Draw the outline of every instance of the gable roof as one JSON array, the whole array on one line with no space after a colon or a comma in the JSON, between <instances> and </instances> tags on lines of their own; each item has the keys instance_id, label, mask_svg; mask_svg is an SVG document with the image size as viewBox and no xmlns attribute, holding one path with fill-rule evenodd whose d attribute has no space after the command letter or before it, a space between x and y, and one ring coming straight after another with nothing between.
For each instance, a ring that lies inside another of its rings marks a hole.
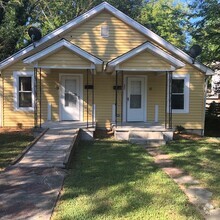
<instances>
[{"instance_id":1,"label":"gable roof","mask_svg":"<svg viewBox=\"0 0 220 220\"><path fill-rule=\"evenodd\" d=\"M139 46L120 56L107 63L106 68L107 72L109 72L113 71L116 67L116 66L137 55L144 51L148 51L158 57L160 57L164 60L172 65L173 69L173 70L184 67L185 65L184 63L167 53L149 42L145 42L145 43Z\"/></svg>"},{"instance_id":2,"label":"gable roof","mask_svg":"<svg viewBox=\"0 0 220 220\"><path fill-rule=\"evenodd\" d=\"M111 5L106 2L102 3L76 18L55 30L50 33L42 38L39 42L35 42L36 47L43 45L52 40L56 38L58 39L59 35L65 34L68 30L79 25L83 22L99 13L104 10L106 10L122 21L146 36L151 40L165 49L170 52L181 58L181 59L194 66L202 72L207 75L211 75L215 73L212 70L206 66L194 60L194 59L184 52L171 44L150 30L137 22ZM25 58L23 57L36 48L31 44L8 58L0 62L0 71L20 59Z\"/></svg>"},{"instance_id":3,"label":"gable roof","mask_svg":"<svg viewBox=\"0 0 220 220\"><path fill-rule=\"evenodd\" d=\"M86 59L98 66L102 66L100 67L102 68L104 62L100 59L89 53L77 46L64 39L61 40L39 52L23 60L24 63L30 64L35 62L41 59L54 53L64 47L70 50L75 53L81 57Z\"/></svg>"}]
</instances>

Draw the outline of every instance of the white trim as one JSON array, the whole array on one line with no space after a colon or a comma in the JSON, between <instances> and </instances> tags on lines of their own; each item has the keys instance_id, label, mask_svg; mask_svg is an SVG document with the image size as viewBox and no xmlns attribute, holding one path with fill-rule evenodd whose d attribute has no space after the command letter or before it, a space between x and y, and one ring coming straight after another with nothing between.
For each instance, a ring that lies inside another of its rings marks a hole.
<instances>
[{"instance_id":1,"label":"white trim","mask_svg":"<svg viewBox=\"0 0 220 220\"><path fill-rule=\"evenodd\" d=\"M60 48L65 47L73 52L86 59L92 62L97 65L102 65L103 63L104 62L100 59L90 54L78 47L72 44L64 39L62 39L62 40L58 42L35 54L23 60L24 63L29 64L37 61L40 59L44 58L44 57L54 53L60 49Z\"/></svg>"},{"instance_id":2,"label":"white trim","mask_svg":"<svg viewBox=\"0 0 220 220\"><path fill-rule=\"evenodd\" d=\"M47 108L48 112L47 110L47 120L50 121L51 121L52 117L52 107L51 103L48 103Z\"/></svg>"},{"instance_id":3,"label":"white trim","mask_svg":"<svg viewBox=\"0 0 220 220\"><path fill-rule=\"evenodd\" d=\"M79 25L86 20L94 16L99 13L103 10L106 10L130 26L149 38L149 39L158 44L172 53L180 57L187 62L192 65L193 65L207 75L212 75L215 73L211 69L200 63L196 61L187 54L181 50L169 43L165 40L145 27L134 20L111 5L106 2L102 3L76 18L64 25L55 30L42 38L39 42L35 42L36 49L39 45L42 45L51 40L57 39L62 35L63 35L70 29ZM23 49L1 62L0 63L0 70L5 68L18 60L26 55L26 54L35 49L35 48L32 44L27 47Z\"/></svg>"},{"instance_id":4,"label":"white trim","mask_svg":"<svg viewBox=\"0 0 220 220\"><path fill-rule=\"evenodd\" d=\"M92 69L96 69L92 66L83 66L85 67L77 66L71 66L65 67L67 66L63 67L65 66L48 66L36 65L33 67L37 68L52 69L70 69L83 70Z\"/></svg>"},{"instance_id":5,"label":"white trim","mask_svg":"<svg viewBox=\"0 0 220 220\"><path fill-rule=\"evenodd\" d=\"M184 79L184 109L180 110L181 109L172 109L172 113L178 113L176 114L181 113L189 113L189 101L190 97L189 95L190 89L189 85L190 87L190 74L176 74L174 73L172 77L174 79ZM169 111L169 99L167 99L167 114ZM167 86L167 91L168 89L167 96L169 93L169 86Z\"/></svg>"},{"instance_id":6,"label":"white trim","mask_svg":"<svg viewBox=\"0 0 220 220\"><path fill-rule=\"evenodd\" d=\"M127 80L129 77L134 78L144 78L144 95L145 93L144 102L144 113L145 111L144 118L144 122L147 122L147 76L143 75L124 75L123 82L123 113L122 120L123 122L127 122Z\"/></svg>"},{"instance_id":7,"label":"white trim","mask_svg":"<svg viewBox=\"0 0 220 220\"><path fill-rule=\"evenodd\" d=\"M61 78L64 76L72 76L79 77L79 82L80 80L79 84L80 98L80 104L79 102L80 108L80 122L83 122L83 117L84 113L83 102L83 74L75 74L75 73L73 74L59 73L59 84L61 87ZM59 100L59 121L62 121L62 116L61 112L62 114L61 105L61 88L59 88L59 98L58 96Z\"/></svg>"},{"instance_id":8,"label":"white trim","mask_svg":"<svg viewBox=\"0 0 220 220\"><path fill-rule=\"evenodd\" d=\"M115 123L116 119L115 121L115 104L112 104L112 117L111 122L114 123ZM123 107L123 109L124 109L124 108ZM122 115L122 117L123 117L123 116Z\"/></svg>"},{"instance_id":9,"label":"white trim","mask_svg":"<svg viewBox=\"0 0 220 220\"><path fill-rule=\"evenodd\" d=\"M166 68L162 69L153 69L149 68L145 69L138 69L134 68L130 69L122 68L117 68L114 70L119 71L134 72L161 72L172 71L176 70L175 68L171 67L170 69ZM115 72L111 73L114 74L115 74Z\"/></svg>"},{"instance_id":10,"label":"white trim","mask_svg":"<svg viewBox=\"0 0 220 220\"><path fill-rule=\"evenodd\" d=\"M157 123L158 122L159 114L159 106L157 103L155 106L154 118L154 122Z\"/></svg>"},{"instance_id":11,"label":"white trim","mask_svg":"<svg viewBox=\"0 0 220 220\"><path fill-rule=\"evenodd\" d=\"M149 42L147 42L134 49L109 62L108 62L106 67L107 71L113 71L117 65L118 66L120 63L124 62L129 59L144 51L147 51L154 55L155 55L162 58L164 60L171 64L171 69L176 69L184 67L185 65L184 63L172 56L159 48L155 46ZM125 69L118 67L120 68L116 67L121 70L125 70ZM160 71L168 71L166 70L161 70L160 68ZM131 69L130 71L132 71ZM139 71L141 71L140 69Z\"/></svg>"},{"instance_id":12,"label":"white trim","mask_svg":"<svg viewBox=\"0 0 220 220\"><path fill-rule=\"evenodd\" d=\"M22 111L27 112L34 111L34 98L35 100L34 93L34 72L32 71L15 71L13 72L14 84L13 82L14 88L14 110L17 111ZM19 95L18 91L19 85L19 77L23 77L21 76L30 77L31 77L32 89L32 107L19 107Z\"/></svg>"}]
</instances>

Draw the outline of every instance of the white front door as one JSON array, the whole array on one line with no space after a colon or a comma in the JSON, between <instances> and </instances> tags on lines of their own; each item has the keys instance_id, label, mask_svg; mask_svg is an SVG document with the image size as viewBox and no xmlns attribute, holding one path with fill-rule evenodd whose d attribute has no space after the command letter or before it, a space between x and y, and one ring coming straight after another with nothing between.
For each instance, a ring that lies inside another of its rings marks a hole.
<instances>
[{"instance_id":1,"label":"white front door","mask_svg":"<svg viewBox=\"0 0 220 220\"><path fill-rule=\"evenodd\" d=\"M127 77L127 100L127 106L126 104L127 110L127 120L128 122L135 121L145 121L145 114L146 116L145 108L146 110L145 103L145 78L143 77Z\"/></svg>"},{"instance_id":2,"label":"white front door","mask_svg":"<svg viewBox=\"0 0 220 220\"><path fill-rule=\"evenodd\" d=\"M80 120L80 96L81 98L80 91L80 77L78 76L61 76L61 91L60 95L61 103L61 120Z\"/></svg>"}]
</instances>

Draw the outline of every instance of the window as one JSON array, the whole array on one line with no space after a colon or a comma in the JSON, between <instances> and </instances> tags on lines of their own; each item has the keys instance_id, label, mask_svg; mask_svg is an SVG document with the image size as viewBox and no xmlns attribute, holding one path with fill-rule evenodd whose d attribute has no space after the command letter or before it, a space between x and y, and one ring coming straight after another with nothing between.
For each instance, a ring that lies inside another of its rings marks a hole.
<instances>
[{"instance_id":1,"label":"window","mask_svg":"<svg viewBox=\"0 0 220 220\"><path fill-rule=\"evenodd\" d=\"M109 27L107 26L101 26L101 36L105 38L109 37Z\"/></svg>"},{"instance_id":2,"label":"window","mask_svg":"<svg viewBox=\"0 0 220 220\"><path fill-rule=\"evenodd\" d=\"M16 110L33 111L34 109L34 89L33 72L14 72L14 96L14 102L15 108Z\"/></svg>"},{"instance_id":3,"label":"window","mask_svg":"<svg viewBox=\"0 0 220 220\"><path fill-rule=\"evenodd\" d=\"M184 79L173 79L172 82L172 109L184 109Z\"/></svg>"},{"instance_id":4,"label":"window","mask_svg":"<svg viewBox=\"0 0 220 220\"><path fill-rule=\"evenodd\" d=\"M173 74L171 93L172 105L172 112L175 113L188 113L189 111L189 75L187 74ZM169 107L169 99L168 101L168 109ZM169 91L169 88L168 89Z\"/></svg>"}]
</instances>

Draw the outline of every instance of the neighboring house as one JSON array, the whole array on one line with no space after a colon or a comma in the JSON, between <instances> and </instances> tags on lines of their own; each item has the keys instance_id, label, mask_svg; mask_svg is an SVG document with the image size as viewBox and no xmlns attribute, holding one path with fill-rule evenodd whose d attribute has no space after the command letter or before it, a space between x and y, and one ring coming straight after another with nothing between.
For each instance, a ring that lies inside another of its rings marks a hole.
<instances>
[{"instance_id":1,"label":"neighboring house","mask_svg":"<svg viewBox=\"0 0 220 220\"><path fill-rule=\"evenodd\" d=\"M47 35L37 42L26 47L0 63L1 75L0 79L1 105L1 125L6 127L17 126L30 127L37 126L48 120L56 121L73 120L86 122L91 121L96 122L98 127L110 128L112 123L122 126L129 123L148 126L158 124L166 128L173 129L178 125L203 135L205 111L205 80L207 75L213 75L212 70L194 60L187 54L166 41L109 4L104 2Z\"/></svg>"}]
</instances>

